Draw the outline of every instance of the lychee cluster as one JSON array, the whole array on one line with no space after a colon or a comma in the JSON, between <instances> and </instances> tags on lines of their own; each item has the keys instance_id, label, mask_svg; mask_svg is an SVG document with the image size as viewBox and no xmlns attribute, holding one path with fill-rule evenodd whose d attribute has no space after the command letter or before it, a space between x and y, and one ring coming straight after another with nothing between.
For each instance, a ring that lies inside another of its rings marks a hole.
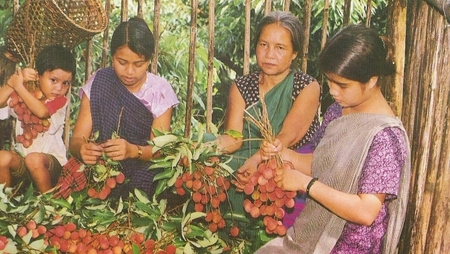
<instances>
[{"instance_id":1,"label":"lychee cluster","mask_svg":"<svg viewBox=\"0 0 450 254\"><path fill-rule=\"evenodd\" d=\"M225 202L227 198L227 191L231 185L230 181L226 177L228 173L218 166L219 162L219 158L213 157L209 159L215 162L211 163L207 165L197 163L193 165L195 169L192 173L188 170L176 179L174 186L177 193L182 196L186 194L187 190L191 195L191 199L194 203L194 210L197 212L206 212L206 216L205 219L211 232L214 232L225 227L226 223L221 213L220 208L221 203Z\"/></svg>"},{"instance_id":2,"label":"lychee cluster","mask_svg":"<svg viewBox=\"0 0 450 254\"><path fill-rule=\"evenodd\" d=\"M23 130L23 134L17 136L16 141L21 144L26 148L30 147L34 140L39 134L48 130L51 122L47 119L41 119L34 115L28 107L23 101L21 97L14 91L11 95L11 100L9 101L9 105L15 112ZM32 92L33 95L38 99L42 98L42 93L39 89Z\"/></svg>"},{"instance_id":3,"label":"lychee cluster","mask_svg":"<svg viewBox=\"0 0 450 254\"><path fill-rule=\"evenodd\" d=\"M122 184L125 180L125 175L122 173L117 174L119 175L113 176L109 176L104 182L104 184L96 183L96 186L90 186L87 193L89 197L94 198L98 198L102 200L104 200L111 194L111 190L115 188L116 188L117 184Z\"/></svg>"},{"instance_id":4,"label":"lychee cluster","mask_svg":"<svg viewBox=\"0 0 450 254\"><path fill-rule=\"evenodd\" d=\"M139 253L148 254L158 253L161 254L174 254L176 251L176 246L171 243L158 242L152 239L146 240L144 234L130 230L128 234L118 234L116 230L109 233L98 233L82 228L78 228L76 224L69 222L65 224L59 224L48 230L44 225L38 225L34 220L30 220L26 225L20 226L16 232L18 236L22 238L31 232L33 239L42 237L48 247L49 253L66 253L89 254L130 254L135 253L133 248L139 248ZM0 236L0 250L3 250L9 239L4 236Z\"/></svg>"},{"instance_id":5,"label":"lychee cluster","mask_svg":"<svg viewBox=\"0 0 450 254\"><path fill-rule=\"evenodd\" d=\"M243 204L246 211L248 213L254 218L257 218L264 215L263 222L266 228L266 232L269 234L286 235L286 227L281 223L285 213L284 207L291 208L295 205L294 197L296 196L296 192L292 191L285 191L278 187L274 179L277 169L279 168L292 167L292 163L286 162L279 164L276 158L274 157L260 164L257 171L252 175L249 182L244 187L245 194L249 195L249 198L245 199Z\"/></svg>"}]
</instances>

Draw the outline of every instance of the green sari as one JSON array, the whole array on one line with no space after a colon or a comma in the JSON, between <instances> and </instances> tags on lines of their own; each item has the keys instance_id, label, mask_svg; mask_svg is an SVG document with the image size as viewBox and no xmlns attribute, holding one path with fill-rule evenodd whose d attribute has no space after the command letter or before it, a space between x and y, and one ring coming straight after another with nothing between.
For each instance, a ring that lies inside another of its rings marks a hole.
<instances>
[{"instance_id":1,"label":"green sari","mask_svg":"<svg viewBox=\"0 0 450 254\"><path fill-rule=\"evenodd\" d=\"M293 103L292 97L294 76L294 72L291 72L285 79L269 91L264 97L269 119L271 124L272 130L275 135L279 133L282 127L283 122L291 108ZM263 137L258 127L246 119L245 118L243 132L243 144L239 150L232 154L231 153L232 158L228 165L235 171L239 169L247 159L259 150ZM246 216L246 217L250 218L244 209L243 204L246 195L242 192L237 192L234 188L230 188L228 192L228 196L233 213ZM252 220L245 222L238 222L239 227L246 228L249 233L255 236L257 235L259 230L265 230L256 223L252 223ZM262 103L259 101L247 108L247 112L256 118L262 112ZM256 248L260 246L259 237L255 237L253 244Z\"/></svg>"},{"instance_id":2,"label":"green sari","mask_svg":"<svg viewBox=\"0 0 450 254\"><path fill-rule=\"evenodd\" d=\"M294 77L294 73L292 70L285 79L270 90L264 97L265 102L273 134L276 135L280 132L284 121L292 106L293 102L292 97ZM261 132L257 126L246 119L244 120L243 135L243 143L240 149L232 154L232 160L227 164L235 171L241 167L246 160L259 150L263 138ZM259 119L259 116L262 112L262 103L259 101L248 107L245 117L247 117L247 113L253 116L255 119Z\"/></svg>"}]
</instances>

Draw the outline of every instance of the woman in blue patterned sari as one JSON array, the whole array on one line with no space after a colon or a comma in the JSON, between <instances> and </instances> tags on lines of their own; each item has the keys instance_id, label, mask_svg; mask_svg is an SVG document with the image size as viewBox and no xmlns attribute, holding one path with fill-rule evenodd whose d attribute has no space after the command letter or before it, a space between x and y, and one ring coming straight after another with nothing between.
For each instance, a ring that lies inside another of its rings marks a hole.
<instances>
[{"instance_id":1,"label":"woman in blue patterned sari","mask_svg":"<svg viewBox=\"0 0 450 254\"><path fill-rule=\"evenodd\" d=\"M150 196L154 192L153 179L157 172L148 170L153 153L148 141L154 137L152 130L169 131L171 122L172 110L179 102L170 84L163 78L148 72L148 67L155 48L153 35L144 20L137 18L133 18L120 24L116 29L112 37L111 44L112 66L98 70L81 89L80 94L82 98L80 110L70 144L70 153L86 164L96 164L103 152L111 159L120 162L124 174L129 183L114 189L113 195L125 195L137 188L143 190ZM88 138L95 132L99 133L99 138L95 142L87 142Z\"/></svg>"}]
</instances>

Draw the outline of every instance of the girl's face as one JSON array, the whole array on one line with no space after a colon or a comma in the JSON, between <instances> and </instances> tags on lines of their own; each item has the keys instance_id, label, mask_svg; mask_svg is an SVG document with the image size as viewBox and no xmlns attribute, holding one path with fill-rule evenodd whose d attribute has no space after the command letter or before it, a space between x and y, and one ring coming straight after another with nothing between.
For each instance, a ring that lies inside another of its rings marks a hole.
<instances>
[{"instance_id":1,"label":"girl's face","mask_svg":"<svg viewBox=\"0 0 450 254\"><path fill-rule=\"evenodd\" d=\"M52 100L58 97L66 96L68 90L70 87L72 80L72 73L65 71L61 69L56 69L51 71L46 71L41 75L39 77L39 87L42 93L48 100Z\"/></svg>"},{"instance_id":2,"label":"girl's face","mask_svg":"<svg viewBox=\"0 0 450 254\"><path fill-rule=\"evenodd\" d=\"M292 41L290 31L278 24L274 23L266 26L262 29L256 48L256 56L258 65L263 72L268 75L278 75L287 73L290 69L290 65L297 55L297 52L293 51Z\"/></svg>"},{"instance_id":3,"label":"girl's face","mask_svg":"<svg viewBox=\"0 0 450 254\"><path fill-rule=\"evenodd\" d=\"M326 76L328 80L329 92L333 97L335 101L345 109L346 108L350 109L353 111L360 111L360 109L364 108L368 101L371 96L371 88L376 85L376 79L372 78L366 83L362 83L358 81L347 79L332 73L327 73Z\"/></svg>"},{"instance_id":4,"label":"girl's face","mask_svg":"<svg viewBox=\"0 0 450 254\"><path fill-rule=\"evenodd\" d=\"M112 65L117 75L121 81L130 92L135 92L139 91L142 85L146 80L146 75L150 60L145 60L144 56L139 55L134 52L127 46L124 46L117 49L113 56L112 61Z\"/></svg>"}]
</instances>

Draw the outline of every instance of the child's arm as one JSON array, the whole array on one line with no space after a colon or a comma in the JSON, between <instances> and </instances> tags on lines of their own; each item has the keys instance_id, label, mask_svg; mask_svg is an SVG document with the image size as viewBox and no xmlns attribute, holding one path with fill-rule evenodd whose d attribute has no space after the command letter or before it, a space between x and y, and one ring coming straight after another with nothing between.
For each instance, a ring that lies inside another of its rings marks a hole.
<instances>
[{"instance_id":1,"label":"child's arm","mask_svg":"<svg viewBox=\"0 0 450 254\"><path fill-rule=\"evenodd\" d=\"M5 83L0 89L0 108L3 108L7 106L7 102L9 98L14 91L14 90L9 83Z\"/></svg>"},{"instance_id":2,"label":"child's arm","mask_svg":"<svg viewBox=\"0 0 450 254\"><path fill-rule=\"evenodd\" d=\"M16 74L12 75L8 81L8 82L14 89L34 115L35 115L39 118L46 118L50 117L49 111L45 105L31 93L27 89L24 85L24 81L32 81L36 80L36 71L30 68L26 68L22 71L19 67Z\"/></svg>"}]
</instances>

